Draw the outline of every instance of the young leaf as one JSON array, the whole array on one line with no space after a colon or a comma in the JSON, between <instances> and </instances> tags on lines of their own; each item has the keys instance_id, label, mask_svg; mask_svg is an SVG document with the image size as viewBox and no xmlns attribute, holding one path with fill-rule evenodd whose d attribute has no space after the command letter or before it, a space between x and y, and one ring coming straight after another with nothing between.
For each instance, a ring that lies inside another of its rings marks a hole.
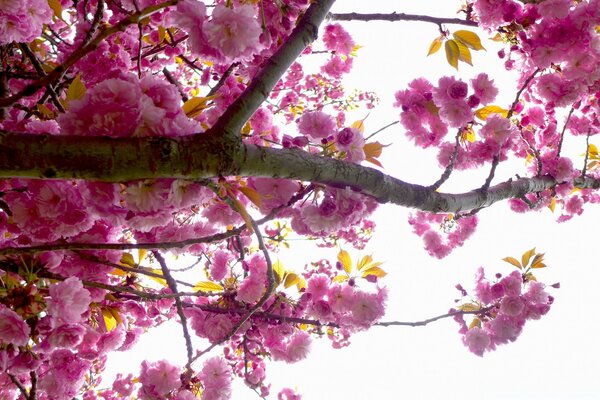
<instances>
[{"instance_id":1,"label":"young leaf","mask_svg":"<svg viewBox=\"0 0 600 400\"><path fill-rule=\"evenodd\" d=\"M286 288L286 289L290 287L298 284L301 279L297 274L293 273L288 273L284 281L284 288Z\"/></svg>"},{"instance_id":2,"label":"young leaf","mask_svg":"<svg viewBox=\"0 0 600 400\"><path fill-rule=\"evenodd\" d=\"M239 188L240 192L241 192L258 207L262 207L262 200L260 194L255 190L249 187L245 186Z\"/></svg>"},{"instance_id":3,"label":"young leaf","mask_svg":"<svg viewBox=\"0 0 600 400\"><path fill-rule=\"evenodd\" d=\"M338 261L340 261L342 265L345 272L349 274L352 272L352 263L351 258L348 252L344 250L340 250L338 254Z\"/></svg>"},{"instance_id":4,"label":"young leaf","mask_svg":"<svg viewBox=\"0 0 600 400\"><path fill-rule=\"evenodd\" d=\"M457 45L459 49L459 60L464 62L472 66L472 59L471 54L469 48L460 42L457 41Z\"/></svg>"},{"instance_id":5,"label":"young leaf","mask_svg":"<svg viewBox=\"0 0 600 400\"><path fill-rule=\"evenodd\" d=\"M369 275L373 275L379 278L384 278L387 274L384 270L376 266L367 269L363 272L362 277L365 278L369 276Z\"/></svg>"},{"instance_id":6,"label":"young leaf","mask_svg":"<svg viewBox=\"0 0 600 400\"><path fill-rule=\"evenodd\" d=\"M474 303L466 303L464 304L463 304L458 307L457 308L462 311L469 312L477 311L481 309L482 308L478 305Z\"/></svg>"},{"instance_id":7,"label":"young leaf","mask_svg":"<svg viewBox=\"0 0 600 400\"><path fill-rule=\"evenodd\" d=\"M132 254L128 253L123 253L121 258L120 261L121 264L131 267L135 267L136 265Z\"/></svg>"},{"instance_id":8,"label":"young leaf","mask_svg":"<svg viewBox=\"0 0 600 400\"><path fill-rule=\"evenodd\" d=\"M222 291L225 289L221 285L211 281L199 281L194 285L193 290L197 291L210 292L217 292Z\"/></svg>"},{"instance_id":9,"label":"young leaf","mask_svg":"<svg viewBox=\"0 0 600 400\"><path fill-rule=\"evenodd\" d=\"M373 260L371 255L366 255L359 261L357 265L357 269L358 271L362 271L362 269L372 263Z\"/></svg>"},{"instance_id":10,"label":"young leaf","mask_svg":"<svg viewBox=\"0 0 600 400\"><path fill-rule=\"evenodd\" d=\"M522 269L522 267L518 260L512 257L506 257L502 259L504 261L511 264L519 269Z\"/></svg>"},{"instance_id":11,"label":"young leaf","mask_svg":"<svg viewBox=\"0 0 600 400\"><path fill-rule=\"evenodd\" d=\"M555 210L556 202L556 198L554 197L552 197L550 202L548 206L548 207L553 213Z\"/></svg>"},{"instance_id":12,"label":"young leaf","mask_svg":"<svg viewBox=\"0 0 600 400\"><path fill-rule=\"evenodd\" d=\"M202 97L193 97L188 100L183 104L182 108L184 112L189 118L193 118L201 113L204 109L208 108L208 103L212 100L218 96L213 94L212 96Z\"/></svg>"},{"instance_id":13,"label":"young leaf","mask_svg":"<svg viewBox=\"0 0 600 400\"><path fill-rule=\"evenodd\" d=\"M481 41L479 37L476 33L470 31L464 30L460 30L453 33L454 38L462 43L466 46L474 50L485 50L483 46L481 45Z\"/></svg>"},{"instance_id":14,"label":"young leaf","mask_svg":"<svg viewBox=\"0 0 600 400\"><path fill-rule=\"evenodd\" d=\"M363 146L363 150L366 158L377 158L382 155L382 150L383 146L381 143L377 142L371 142L369 143L368 143Z\"/></svg>"},{"instance_id":15,"label":"young leaf","mask_svg":"<svg viewBox=\"0 0 600 400\"><path fill-rule=\"evenodd\" d=\"M532 248L524 253L522 256L521 260L521 264L523 267L527 267L532 256L533 257L535 254L535 248Z\"/></svg>"},{"instance_id":16,"label":"young leaf","mask_svg":"<svg viewBox=\"0 0 600 400\"><path fill-rule=\"evenodd\" d=\"M349 279L347 275L338 275L334 277L332 281L335 283L341 283L347 281Z\"/></svg>"},{"instance_id":17,"label":"young leaf","mask_svg":"<svg viewBox=\"0 0 600 400\"><path fill-rule=\"evenodd\" d=\"M481 108L475 111L475 116L480 119L482 120L486 120L491 114L498 114L505 118L508 116L508 110L505 109L495 105L490 105Z\"/></svg>"},{"instance_id":18,"label":"young leaf","mask_svg":"<svg viewBox=\"0 0 600 400\"><path fill-rule=\"evenodd\" d=\"M445 42L445 49L447 61L450 65L458 70L458 62L460 51L456 41L452 39Z\"/></svg>"},{"instance_id":19,"label":"young leaf","mask_svg":"<svg viewBox=\"0 0 600 400\"><path fill-rule=\"evenodd\" d=\"M168 285L165 279L153 276L150 276L148 277L161 285L165 287L168 287ZM150 271L161 276L163 276L162 274L162 270L156 269L150 269Z\"/></svg>"},{"instance_id":20,"label":"young leaf","mask_svg":"<svg viewBox=\"0 0 600 400\"><path fill-rule=\"evenodd\" d=\"M108 308L103 308L102 310L102 314L104 322L106 329L107 332L109 332L116 328L117 324L117 320Z\"/></svg>"},{"instance_id":21,"label":"young leaf","mask_svg":"<svg viewBox=\"0 0 600 400\"><path fill-rule=\"evenodd\" d=\"M472 322L470 323L469 328L470 329L477 327L481 328L481 322L478 318L474 318Z\"/></svg>"},{"instance_id":22,"label":"young leaf","mask_svg":"<svg viewBox=\"0 0 600 400\"><path fill-rule=\"evenodd\" d=\"M285 270L283 265L279 259L272 264L272 268L275 276L275 283L277 287L280 284L283 279L285 274Z\"/></svg>"},{"instance_id":23,"label":"young leaf","mask_svg":"<svg viewBox=\"0 0 600 400\"><path fill-rule=\"evenodd\" d=\"M354 122L349 126L352 128L354 128L358 130L362 133L364 133L365 128L364 125L364 121L368 118L368 114L367 116L360 120L358 120Z\"/></svg>"},{"instance_id":24,"label":"young leaf","mask_svg":"<svg viewBox=\"0 0 600 400\"><path fill-rule=\"evenodd\" d=\"M544 253L538 253L540 254L536 254L532 262L531 267L532 268L543 268L547 266L543 263L543 261Z\"/></svg>"},{"instance_id":25,"label":"young leaf","mask_svg":"<svg viewBox=\"0 0 600 400\"><path fill-rule=\"evenodd\" d=\"M427 55L428 56L429 56L435 53L440 49L443 42L443 37L440 36L440 37L435 38L430 45L429 48Z\"/></svg>"},{"instance_id":26,"label":"young leaf","mask_svg":"<svg viewBox=\"0 0 600 400\"><path fill-rule=\"evenodd\" d=\"M62 7L60 1L61 0L48 0L48 4L49 6L52 10L56 18L62 19Z\"/></svg>"},{"instance_id":27,"label":"young leaf","mask_svg":"<svg viewBox=\"0 0 600 400\"><path fill-rule=\"evenodd\" d=\"M67 101L77 100L82 98L86 94L86 89L82 82L79 73L73 80L69 86L66 96Z\"/></svg>"}]
</instances>

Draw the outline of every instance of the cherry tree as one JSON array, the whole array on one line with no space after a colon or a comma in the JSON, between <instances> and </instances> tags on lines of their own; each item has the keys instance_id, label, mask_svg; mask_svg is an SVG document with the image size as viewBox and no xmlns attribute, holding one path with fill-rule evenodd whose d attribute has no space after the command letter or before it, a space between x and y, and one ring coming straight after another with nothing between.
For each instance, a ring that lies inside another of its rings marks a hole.
<instances>
[{"instance_id":1,"label":"cherry tree","mask_svg":"<svg viewBox=\"0 0 600 400\"><path fill-rule=\"evenodd\" d=\"M458 15L445 18L405 14L330 14L333 0L200 1L196 0L9 0L1 3L0 142L0 270L0 397L8 399L226 399L231 397L231 381L237 377L261 397L269 397L268 360L296 363L308 356L313 339L329 340L335 349L349 345L352 335L375 326L422 325L444 318L455 318L465 348L479 356L517 339L527 321L539 319L551 309L553 288L536 279L537 269L545 267L544 255L533 249L503 260L515 270L489 277L479 268L473 292L457 284L460 301L442 315L418 322L382 321L387 297L385 271L375 255L357 256L355 250L365 249L374 228L371 213L384 204L415 209L408 221L431 257L443 258L467 241L477 227L479 211L506 199L517 213L550 208L562 222L581 214L585 204L598 202L598 149L588 141L598 130L600 79L599 0L477 0L464 3ZM518 71L518 88L509 104L496 103L499 88L485 71L467 82L450 75L433 82L421 76L395 93L399 119L376 132L365 134L365 120L346 120L351 109L374 109L378 96L368 91L347 92L342 84L360 50L342 23L349 20L417 21L439 25L439 36L432 39L428 55L440 52L454 69L473 62L473 54L486 44L474 30L477 26L506 47L497 56L506 69ZM101 381L108 353L131 349L144 332L170 320L177 320L186 345L187 363L178 366L168 360L143 362L138 374L118 375L114 382ZM435 149L441 172L432 184L413 184L387 174L378 158L387 149L374 135L394 125L418 148ZM290 232L312 239L317 247L336 247L337 259L306 259L303 270L291 269L273 256L288 245ZM485 170L488 177L465 193L445 193L442 185L465 170ZM585 137L581 166L560 152L568 135ZM514 159L526 162L511 180L497 181L496 168ZM287 388L277 394L278 399L300 399L297 392Z\"/></svg>"}]
</instances>

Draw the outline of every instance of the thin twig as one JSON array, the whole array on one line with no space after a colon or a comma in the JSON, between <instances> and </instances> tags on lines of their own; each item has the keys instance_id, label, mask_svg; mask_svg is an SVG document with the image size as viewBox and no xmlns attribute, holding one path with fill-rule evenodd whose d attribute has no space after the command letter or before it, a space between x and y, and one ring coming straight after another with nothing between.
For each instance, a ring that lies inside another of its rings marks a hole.
<instances>
[{"instance_id":1,"label":"thin twig","mask_svg":"<svg viewBox=\"0 0 600 400\"><path fill-rule=\"evenodd\" d=\"M507 119L510 119L514 113L518 104L521 95L540 70L539 68L536 68L532 74L525 80L523 84L517 92L514 100L507 114ZM496 154L493 159L489 174L484 183L479 190L485 192L490 186L495 174L495 172L500 160L500 154Z\"/></svg>"},{"instance_id":2,"label":"thin twig","mask_svg":"<svg viewBox=\"0 0 600 400\"><path fill-rule=\"evenodd\" d=\"M588 131L586 137L586 148L584 161L582 170L581 175L582 178L585 178L587 170L587 164L590 151L589 150L589 140L591 133L591 129L588 129Z\"/></svg>"},{"instance_id":3,"label":"thin twig","mask_svg":"<svg viewBox=\"0 0 600 400\"><path fill-rule=\"evenodd\" d=\"M7 373L10 379L13 383L17 387L24 397L26 399L30 398L29 397L27 391L27 390L19 380L13 374L9 373Z\"/></svg>"},{"instance_id":4,"label":"thin twig","mask_svg":"<svg viewBox=\"0 0 600 400\"><path fill-rule=\"evenodd\" d=\"M397 124L401 121L397 120L395 121L390 123L379 129L371 134L365 138L365 141L369 140L371 138L377 134L388 128Z\"/></svg>"},{"instance_id":5,"label":"thin twig","mask_svg":"<svg viewBox=\"0 0 600 400\"><path fill-rule=\"evenodd\" d=\"M179 83L173 76L169 70L165 67L163 69L163 73L166 77L167 81L176 87L183 101L185 102L189 99L187 95L183 90L179 84Z\"/></svg>"},{"instance_id":6,"label":"thin twig","mask_svg":"<svg viewBox=\"0 0 600 400\"><path fill-rule=\"evenodd\" d=\"M327 15L329 19L337 21L360 21L364 22L373 21L386 21L390 22L403 21L426 22L433 23L437 25L446 24L455 24L471 26L478 26L478 23L474 21L464 20L457 18L451 18L435 17L423 15L416 15L392 12L394 13L344 13L331 13Z\"/></svg>"},{"instance_id":7,"label":"thin twig","mask_svg":"<svg viewBox=\"0 0 600 400\"><path fill-rule=\"evenodd\" d=\"M215 86L211 88L206 97L214 95L222 86L225 82L226 80L240 64L239 62L233 62L227 69L223 74Z\"/></svg>"},{"instance_id":8,"label":"thin twig","mask_svg":"<svg viewBox=\"0 0 600 400\"><path fill-rule=\"evenodd\" d=\"M27 44L21 43L19 46L23 52L31 62L39 77L43 77L47 75L40 62L37 58L35 54L31 50ZM50 96L54 105L59 111L64 113L66 111L61 103L53 85L48 85L46 89L47 92Z\"/></svg>"},{"instance_id":9,"label":"thin twig","mask_svg":"<svg viewBox=\"0 0 600 400\"><path fill-rule=\"evenodd\" d=\"M457 132L455 139L455 143L454 147L449 163L446 167L443 173L437 181L429 187L433 190L437 190L444 183L448 180L450 176L453 171L457 156L460 145L461 130L459 129Z\"/></svg>"},{"instance_id":10,"label":"thin twig","mask_svg":"<svg viewBox=\"0 0 600 400\"><path fill-rule=\"evenodd\" d=\"M187 364L188 372L191 373L191 364L193 360L193 348L187 324L187 319L183 310L182 302L180 297L175 297L175 303L180 320L186 345L188 363ZM178 291L177 284L171 274L165 260L158 251L152 251L153 255L160 265L167 284L173 294L179 294Z\"/></svg>"},{"instance_id":11,"label":"thin twig","mask_svg":"<svg viewBox=\"0 0 600 400\"><path fill-rule=\"evenodd\" d=\"M453 317L458 315L462 315L475 314L475 315L484 314L489 311L493 307L487 307L479 310L471 311L461 311L463 310L454 311L441 315L423 320L422 321L410 322L392 321L380 322L373 324L376 326L381 326L385 327L392 326L408 326L417 327L424 326L430 323L446 318Z\"/></svg>"},{"instance_id":12,"label":"thin twig","mask_svg":"<svg viewBox=\"0 0 600 400\"><path fill-rule=\"evenodd\" d=\"M559 143L557 149L556 157L557 159L560 155L562 148L565 133L567 126L574 111L574 106L571 106L571 107L568 114L562 129L560 138Z\"/></svg>"}]
</instances>

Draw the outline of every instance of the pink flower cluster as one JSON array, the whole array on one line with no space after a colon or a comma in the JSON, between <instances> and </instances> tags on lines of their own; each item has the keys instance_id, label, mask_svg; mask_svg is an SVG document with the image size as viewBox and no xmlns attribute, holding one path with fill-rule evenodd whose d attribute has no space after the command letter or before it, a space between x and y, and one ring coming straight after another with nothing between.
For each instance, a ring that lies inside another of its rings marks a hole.
<instances>
[{"instance_id":1,"label":"pink flower cluster","mask_svg":"<svg viewBox=\"0 0 600 400\"><path fill-rule=\"evenodd\" d=\"M406 135L414 141L416 145L425 148L432 146L439 146L447 133L449 127L462 128L475 119L473 113L475 107L487 104L493 101L498 92L491 79L483 72L470 81L473 92L469 96L469 87L465 82L458 80L453 77L443 77L439 79L437 88L423 78L416 79L409 84L409 88L395 93L396 101L394 105L401 108L400 121L406 129Z\"/></svg>"},{"instance_id":2,"label":"pink flower cluster","mask_svg":"<svg viewBox=\"0 0 600 400\"><path fill-rule=\"evenodd\" d=\"M121 137L136 136L180 136L200 131L200 127L185 115L181 107L181 97L174 86L153 76L147 76L140 80L132 75L125 75L121 78L115 78L106 80L96 85L85 94L81 99L70 102L68 111L57 118L63 135L91 135Z\"/></svg>"},{"instance_id":3,"label":"pink flower cluster","mask_svg":"<svg viewBox=\"0 0 600 400\"><path fill-rule=\"evenodd\" d=\"M242 4L232 8L219 4L213 10L210 21L208 20L205 3L195 0L186 0L179 3L171 16L173 22L187 31L190 36L189 39L191 50L197 54L219 62L232 62L247 59L261 50L263 46L260 41L261 33L260 25L255 15L257 10L251 5Z\"/></svg>"},{"instance_id":4,"label":"pink flower cluster","mask_svg":"<svg viewBox=\"0 0 600 400\"><path fill-rule=\"evenodd\" d=\"M53 13L46 0L4 0L0 9L0 45L9 44L12 42L23 42L27 43L32 41L41 34L43 26L51 21Z\"/></svg>"},{"instance_id":5,"label":"pink flower cluster","mask_svg":"<svg viewBox=\"0 0 600 400\"><path fill-rule=\"evenodd\" d=\"M539 319L548 312L554 299L545 290L545 285L535 280L530 279L530 275L515 271L502 278L500 274L496 275L499 280L495 282L490 281L485 277L484 270L480 268L476 277L475 298L481 310L475 314L476 321L468 327L464 320L464 315L460 314L456 315L455 319L461 326L459 331L463 336L463 342L474 354L481 356L487 351L495 350L496 346L515 341L520 334L527 320L535 320ZM464 289L461 289L465 295Z\"/></svg>"},{"instance_id":6,"label":"pink flower cluster","mask_svg":"<svg viewBox=\"0 0 600 400\"><path fill-rule=\"evenodd\" d=\"M409 217L409 223L413 228L413 232L422 238L425 244L425 248L430 255L439 258L446 257L454 248L461 247L464 243L474 232L477 226L478 220L476 215L454 219L452 215L444 214L435 214L418 211Z\"/></svg>"}]
</instances>

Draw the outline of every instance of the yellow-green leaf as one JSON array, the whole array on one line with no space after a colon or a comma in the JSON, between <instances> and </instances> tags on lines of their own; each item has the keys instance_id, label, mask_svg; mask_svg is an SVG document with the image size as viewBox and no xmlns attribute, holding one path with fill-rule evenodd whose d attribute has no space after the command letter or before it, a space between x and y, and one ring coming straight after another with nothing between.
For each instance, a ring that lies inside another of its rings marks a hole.
<instances>
[{"instance_id":1,"label":"yellow-green leaf","mask_svg":"<svg viewBox=\"0 0 600 400\"><path fill-rule=\"evenodd\" d=\"M367 276L372 275L377 276L375 277L381 278L385 277L387 274L384 270L376 266L367 269L363 272L362 277L366 278Z\"/></svg>"},{"instance_id":2,"label":"yellow-green leaf","mask_svg":"<svg viewBox=\"0 0 600 400\"><path fill-rule=\"evenodd\" d=\"M469 48L460 42L456 42L459 49L459 60L464 62L472 66L472 59L471 54Z\"/></svg>"},{"instance_id":3,"label":"yellow-green leaf","mask_svg":"<svg viewBox=\"0 0 600 400\"><path fill-rule=\"evenodd\" d=\"M477 327L481 328L481 322L478 318L474 318L472 322L470 323L469 328L470 329Z\"/></svg>"},{"instance_id":4,"label":"yellow-green leaf","mask_svg":"<svg viewBox=\"0 0 600 400\"><path fill-rule=\"evenodd\" d=\"M369 265L373 260L371 255L367 255L363 257L360 260L357 265L357 270L360 271L365 267Z\"/></svg>"},{"instance_id":5,"label":"yellow-green leaf","mask_svg":"<svg viewBox=\"0 0 600 400\"><path fill-rule=\"evenodd\" d=\"M458 69L458 61L460 53L460 51L456 41L452 39L451 40L447 40L445 43L445 50L447 61L451 66L457 69Z\"/></svg>"},{"instance_id":6,"label":"yellow-green leaf","mask_svg":"<svg viewBox=\"0 0 600 400\"><path fill-rule=\"evenodd\" d=\"M535 248L532 248L524 253L521 258L521 264L523 267L527 267L532 256L533 257L535 254Z\"/></svg>"},{"instance_id":7,"label":"yellow-green leaf","mask_svg":"<svg viewBox=\"0 0 600 400\"><path fill-rule=\"evenodd\" d=\"M46 118L48 119L52 119L55 117L55 113L50 110L46 105L38 103L37 106L38 111Z\"/></svg>"},{"instance_id":8,"label":"yellow-green leaf","mask_svg":"<svg viewBox=\"0 0 600 400\"><path fill-rule=\"evenodd\" d=\"M481 43L479 36L475 33L470 31L464 30L460 30L453 33L454 38L462 43L466 46L474 50L485 50Z\"/></svg>"},{"instance_id":9,"label":"yellow-green leaf","mask_svg":"<svg viewBox=\"0 0 600 400\"><path fill-rule=\"evenodd\" d=\"M165 279L154 276L148 276L148 277L161 285L165 287L168 287L168 285ZM162 271L163 270L155 269L150 269L151 272L158 275L163 276Z\"/></svg>"},{"instance_id":10,"label":"yellow-green leaf","mask_svg":"<svg viewBox=\"0 0 600 400\"><path fill-rule=\"evenodd\" d=\"M337 276L333 278L333 282L336 283L341 283L347 281L349 279L348 276L344 275L337 275Z\"/></svg>"},{"instance_id":11,"label":"yellow-green leaf","mask_svg":"<svg viewBox=\"0 0 600 400\"><path fill-rule=\"evenodd\" d=\"M205 109L209 107L208 103L212 100L218 96L213 94L212 96L202 97L193 97L188 100L183 104L182 108L184 112L189 118L193 118L201 113Z\"/></svg>"},{"instance_id":12,"label":"yellow-green leaf","mask_svg":"<svg viewBox=\"0 0 600 400\"><path fill-rule=\"evenodd\" d=\"M56 18L62 19L62 7L60 1L61 0L48 0L48 4L51 9L53 10L54 16L58 17Z\"/></svg>"},{"instance_id":13,"label":"yellow-green leaf","mask_svg":"<svg viewBox=\"0 0 600 400\"><path fill-rule=\"evenodd\" d=\"M82 82L79 73L73 80L69 86L66 96L67 101L77 100L82 98L86 94L86 89Z\"/></svg>"},{"instance_id":14,"label":"yellow-green leaf","mask_svg":"<svg viewBox=\"0 0 600 400\"><path fill-rule=\"evenodd\" d=\"M543 261L544 253L538 253L540 254L536 254L532 262L531 267L532 268L543 268L547 266L543 263Z\"/></svg>"},{"instance_id":15,"label":"yellow-green leaf","mask_svg":"<svg viewBox=\"0 0 600 400\"><path fill-rule=\"evenodd\" d=\"M129 253L123 253L121 259L120 258L120 263L127 266L134 267L136 266L133 255Z\"/></svg>"},{"instance_id":16,"label":"yellow-green leaf","mask_svg":"<svg viewBox=\"0 0 600 400\"><path fill-rule=\"evenodd\" d=\"M286 289L297 284L301 279L297 274L293 273L288 273L284 281L284 288L286 288Z\"/></svg>"},{"instance_id":17,"label":"yellow-green leaf","mask_svg":"<svg viewBox=\"0 0 600 400\"><path fill-rule=\"evenodd\" d=\"M502 259L504 261L511 264L519 269L522 269L522 267L518 260L512 257L506 257Z\"/></svg>"},{"instance_id":18,"label":"yellow-green leaf","mask_svg":"<svg viewBox=\"0 0 600 400\"><path fill-rule=\"evenodd\" d=\"M438 37L434 39L430 45L429 48L427 55L428 56L429 56L435 53L440 49L443 42L443 37Z\"/></svg>"},{"instance_id":19,"label":"yellow-green leaf","mask_svg":"<svg viewBox=\"0 0 600 400\"><path fill-rule=\"evenodd\" d=\"M116 319L109 309L103 307L102 312L104 322L107 332L109 332L116 328L117 324L117 320Z\"/></svg>"},{"instance_id":20,"label":"yellow-green leaf","mask_svg":"<svg viewBox=\"0 0 600 400\"><path fill-rule=\"evenodd\" d=\"M471 143L475 142L476 138L475 132L471 126L469 126L461 131L461 135L460 139L461 139L463 143L467 141Z\"/></svg>"},{"instance_id":21,"label":"yellow-green leaf","mask_svg":"<svg viewBox=\"0 0 600 400\"><path fill-rule=\"evenodd\" d=\"M193 290L197 291L210 292L217 292L222 291L225 289L220 284L210 281L199 281L194 285Z\"/></svg>"},{"instance_id":22,"label":"yellow-green leaf","mask_svg":"<svg viewBox=\"0 0 600 400\"><path fill-rule=\"evenodd\" d=\"M239 188L240 191L259 208L262 207L262 200L260 194L255 190L249 187L245 186Z\"/></svg>"},{"instance_id":23,"label":"yellow-green leaf","mask_svg":"<svg viewBox=\"0 0 600 400\"><path fill-rule=\"evenodd\" d=\"M384 147L381 143L377 142L371 142L369 143L368 143L363 146L363 150L366 158L378 158L382 153L382 148Z\"/></svg>"},{"instance_id":24,"label":"yellow-green leaf","mask_svg":"<svg viewBox=\"0 0 600 400\"><path fill-rule=\"evenodd\" d=\"M466 303L464 304L463 304L458 307L457 308L462 311L468 312L472 312L480 310L481 308L480 306L474 303Z\"/></svg>"},{"instance_id":25,"label":"yellow-green leaf","mask_svg":"<svg viewBox=\"0 0 600 400\"><path fill-rule=\"evenodd\" d=\"M275 276L275 283L277 287L280 284L283 279L285 274L285 270L283 265L279 259L272 264L272 268Z\"/></svg>"},{"instance_id":26,"label":"yellow-green leaf","mask_svg":"<svg viewBox=\"0 0 600 400\"><path fill-rule=\"evenodd\" d=\"M364 125L364 121L367 119L368 115L366 117L360 120L358 120L354 122L349 126L352 128L354 128L358 130L362 133L364 133L365 128Z\"/></svg>"},{"instance_id":27,"label":"yellow-green leaf","mask_svg":"<svg viewBox=\"0 0 600 400\"><path fill-rule=\"evenodd\" d=\"M494 105L490 105L481 108L475 111L475 116L480 119L482 120L486 120L491 114L498 114L505 118L508 116L508 110L505 109L501 107Z\"/></svg>"},{"instance_id":28,"label":"yellow-green leaf","mask_svg":"<svg viewBox=\"0 0 600 400\"><path fill-rule=\"evenodd\" d=\"M554 197L552 197L550 202L548 206L548 207L553 213L555 210L556 202L556 198Z\"/></svg>"},{"instance_id":29,"label":"yellow-green leaf","mask_svg":"<svg viewBox=\"0 0 600 400\"><path fill-rule=\"evenodd\" d=\"M348 252L344 250L340 250L338 254L338 260L342 265L345 272L349 274L352 272L352 263L351 258Z\"/></svg>"},{"instance_id":30,"label":"yellow-green leaf","mask_svg":"<svg viewBox=\"0 0 600 400\"><path fill-rule=\"evenodd\" d=\"M141 264L147 255L148 251L147 249L138 249L138 264Z\"/></svg>"},{"instance_id":31,"label":"yellow-green leaf","mask_svg":"<svg viewBox=\"0 0 600 400\"><path fill-rule=\"evenodd\" d=\"M227 189L228 194L230 199L234 204L236 210L240 216L241 216L245 223L246 227L251 234L254 233L253 222L252 224L252 219L247 211L246 207L237 199L230 189Z\"/></svg>"}]
</instances>

